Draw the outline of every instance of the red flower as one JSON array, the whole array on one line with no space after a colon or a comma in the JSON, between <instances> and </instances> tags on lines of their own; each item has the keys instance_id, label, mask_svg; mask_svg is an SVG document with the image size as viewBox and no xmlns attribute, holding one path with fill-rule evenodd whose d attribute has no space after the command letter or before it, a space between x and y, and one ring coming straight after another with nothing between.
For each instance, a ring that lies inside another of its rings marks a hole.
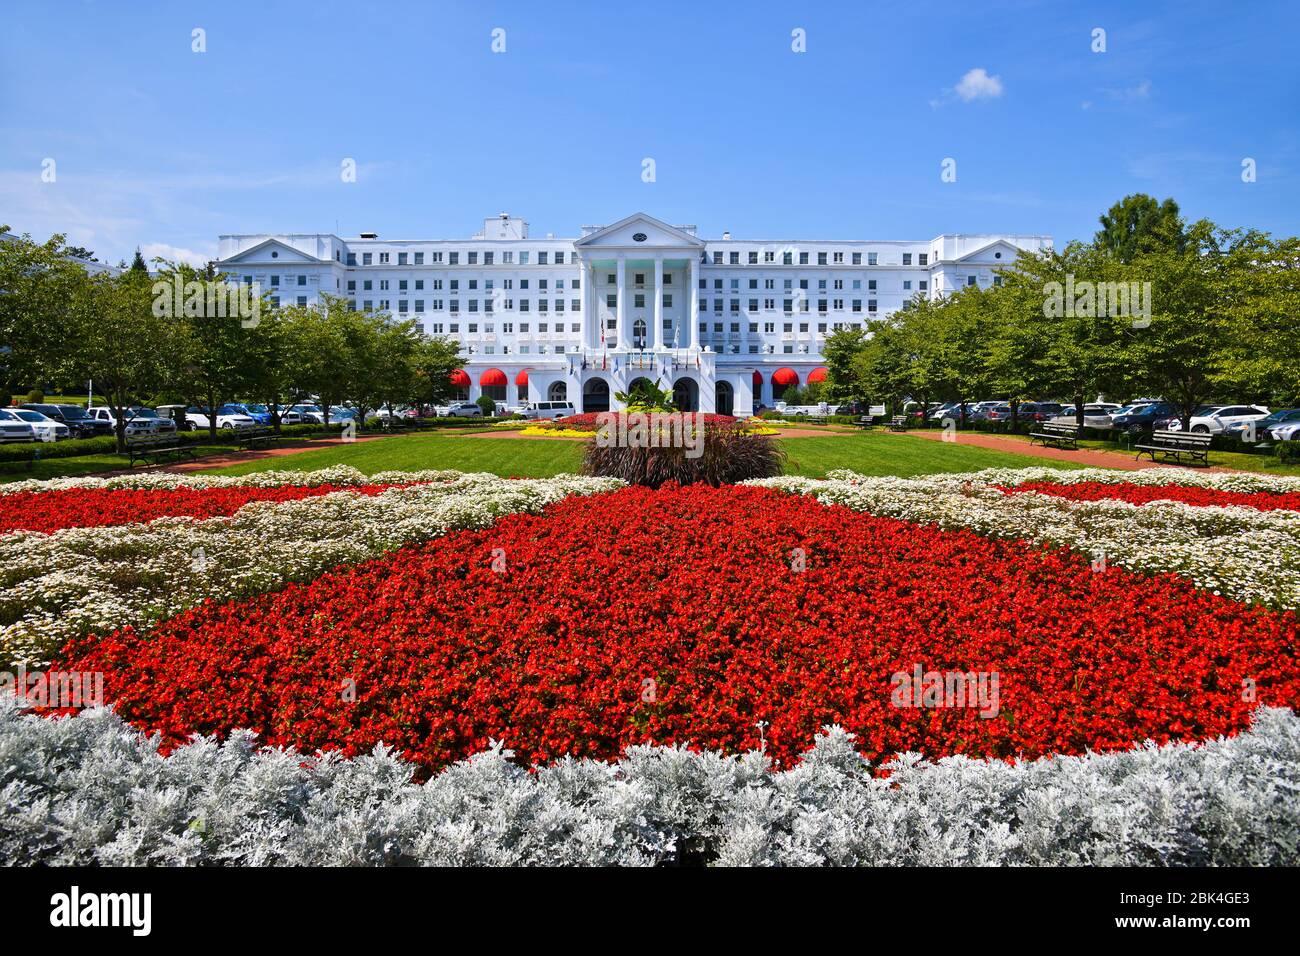
<instances>
[{"instance_id":1,"label":"red flower","mask_svg":"<svg viewBox=\"0 0 1300 956\"><path fill-rule=\"evenodd\" d=\"M488 530L456 533L242 603L204 606L142 633L129 629L67 647L60 669L102 671L119 714L175 743L192 734L254 728L268 743L361 752L384 740L432 770L502 740L525 760L544 762L566 755L613 758L630 744L680 742L729 752L758 746L761 720L769 753L787 763L808 747L820 726L837 722L857 734L864 754L877 759L905 750L1004 758L1125 748L1143 740L1198 740L1243 729L1256 703L1295 706L1300 699L1296 617L1215 597L1174 576L1146 577L1114 567L1095 573L1084 556L863 514L766 489L693 485L567 499L538 516L508 516ZM996 717L971 706L898 706L896 676L919 668L924 672L998 675Z\"/></svg>"},{"instance_id":2,"label":"red flower","mask_svg":"<svg viewBox=\"0 0 1300 956\"><path fill-rule=\"evenodd\" d=\"M1263 510L1300 510L1300 493L1262 492L1238 492L1174 484L1164 485L1147 485L1132 483L1086 482L1072 483L1044 482L1027 483L999 490L1009 493L1036 492L1077 501L1118 500L1140 505L1156 500L1171 500L1194 506L1224 506L1237 505Z\"/></svg>"}]
</instances>

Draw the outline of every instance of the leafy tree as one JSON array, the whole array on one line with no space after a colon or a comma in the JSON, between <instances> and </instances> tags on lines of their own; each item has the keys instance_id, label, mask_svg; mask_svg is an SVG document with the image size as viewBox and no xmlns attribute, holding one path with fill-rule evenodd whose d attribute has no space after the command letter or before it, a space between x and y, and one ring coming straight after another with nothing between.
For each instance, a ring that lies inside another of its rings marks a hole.
<instances>
[{"instance_id":1,"label":"leafy tree","mask_svg":"<svg viewBox=\"0 0 1300 956\"><path fill-rule=\"evenodd\" d=\"M628 412L670 412L674 410L672 389L661 388L647 379L642 378L634 382L627 392L615 392L615 398L626 405Z\"/></svg>"},{"instance_id":2,"label":"leafy tree","mask_svg":"<svg viewBox=\"0 0 1300 956\"><path fill-rule=\"evenodd\" d=\"M868 394L860 377L863 370L857 360L864 350L867 337L865 329L854 327L835 330L827 337L823 346L822 353L828 373L826 394L832 399L838 401L864 397Z\"/></svg>"},{"instance_id":3,"label":"leafy tree","mask_svg":"<svg viewBox=\"0 0 1300 956\"><path fill-rule=\"evenodd\" d=\"M443 337L422 338L418 343L413 358L414 377L411 398L413 403L422 407L441 404L447 401L452 394L451 376L461 365L460 347L457 342Z\"/></svg>"},{"instance_id":4,"label":"leafy tree","mask_svg":"<svg viewBox=\"0 0 1300 956\"><path fill-rule=\"evenodd\" d=\"M77 340L67 335L71 307L88 280L85 268L63 254L64 236L55 234L46 243L36 243L27 235L10 237L0 243L0 385L9 390L51 380L59 373L68 344ZM0 233L8 233L8 226L0 226Z\"/></svg>"},{"instance_id":5,"label":"leafy tree","mask_svg":"<svg viewBox=\"0 0 1300 956\"><path fill-rule=\"evenodd\" d=\"M1122 262L1130 262L1138 255L1160 249L1183 251L1188 243L1178 204L1170 197L1161 202L1148 195L1138 193L1124 197L1099 218L1103 228L1095 234L1094 244L1099 250Z\"/></svg>"},{"instance_id":6,"label":"leafy tree","mask_svg":"<svg viewBox=\"0 0 1300 956\"><path fill-rule=\"evenodd\" d=\"M137 247L130 267L130 271L144 274L148 274L148 267L142 255L141 250Z\"/></svg>"}]
</instances>

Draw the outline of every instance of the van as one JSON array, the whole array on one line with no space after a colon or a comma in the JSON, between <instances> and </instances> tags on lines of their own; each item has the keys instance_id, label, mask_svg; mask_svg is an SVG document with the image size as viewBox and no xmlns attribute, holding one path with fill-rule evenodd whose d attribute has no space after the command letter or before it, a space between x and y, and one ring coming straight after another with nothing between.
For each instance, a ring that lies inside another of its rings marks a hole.
<instances>
[{"instance_id":1,"label":"van","mask_svg":"<svg viewBox=\"0 0 1300 956\"><path fill-rule=\"evenodd\" d=\"M527 419L550 420L568 417L576 414L574 406L569 401L542 401L526 403L521 412L522 416Z\"/></svg>"}]
</instances>

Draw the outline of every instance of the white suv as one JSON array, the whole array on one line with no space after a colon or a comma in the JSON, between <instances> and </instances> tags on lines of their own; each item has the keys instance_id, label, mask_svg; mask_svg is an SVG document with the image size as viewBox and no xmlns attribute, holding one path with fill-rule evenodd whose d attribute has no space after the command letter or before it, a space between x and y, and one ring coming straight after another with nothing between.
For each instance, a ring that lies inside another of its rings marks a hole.
<instances>
[{"instance_id":1,"label":"white suv","mask_svg":"<svg viewBox=\"0 0 1300 956\"><path fill-rule=\"evenodd\" d=\"M157 420L139 417L133 417L128 410L125 431L126 436L152 435L157 433ZM116 431L116 420L108 407L95 407L88 410L89 417L106 422Z\"/></svg>"},{"instance_id":2,"label":"white suv","mask_svg":"<svg viewBox=\"0 0 1300 956\"><path fill-rule=\"evenodd\" d=\"M1189 430L1194 433L1218 434L1223 432L1228 425L1244 422L1261 420L1269 415L1269 409L1258 406L1237 406L1224 406L1195 415L1190 419ZM1170 430L1181 430L1181 421L1176 421L1169 426Z\"/></svg>"},{"instance_id":3,"label":"white suv","mask_svg":"<svg viewBox=\"0 0 1300 956\"><path fill-rule=\"evenodd\" d=\"M576 414L574 407L569 401L542 401L526 403L521 412L522 417L529 419L550 420L572 416Z\"/></svg>"}]
</instances>

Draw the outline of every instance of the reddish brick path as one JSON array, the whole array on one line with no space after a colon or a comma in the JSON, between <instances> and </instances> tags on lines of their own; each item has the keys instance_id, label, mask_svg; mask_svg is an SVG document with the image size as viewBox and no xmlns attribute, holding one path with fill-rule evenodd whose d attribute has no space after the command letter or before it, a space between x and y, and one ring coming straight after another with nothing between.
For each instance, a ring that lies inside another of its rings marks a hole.
<instances>
[{"instance_id":1,"label":"reddish brick path","mask_svg":"<svg viewBox=\"0 0 1300 956\"><path fill-rule=\"evenodd\" d=\"M1136 471L1149 469L1153 467L1169 467L1164 463L1154 463L1146 458L1136 462L1131 453L1104 451L1081 448L1073 451L1033 444L1026 441L978 432L959 432L955 443L1030 456L1069 462L1089 467ZM943 431L938 429L911 430L903 434L913 437L937 441L942 441ZM1231 472L1237 470L1218 466L1209 467L1195 466L1196 471Z\"/></svg>"},{"instance_id":2,"label":"reddish brick path","mask_svg":"<svg viewBox=\"0 0 1300 956\"><path fill-rule=\"evenodd\" d=\"M320 449L344 443L342 438L323 438L292 445L253 450L236 451L200 457L193 461L163 465L152 465L95 473L90 477L110 477L145 472L188 473L207 469L224 467L269 458L293 455ZM385 435L356 437L355 442L367 442L389 437Z\"/></svg>"}]
</instances>

